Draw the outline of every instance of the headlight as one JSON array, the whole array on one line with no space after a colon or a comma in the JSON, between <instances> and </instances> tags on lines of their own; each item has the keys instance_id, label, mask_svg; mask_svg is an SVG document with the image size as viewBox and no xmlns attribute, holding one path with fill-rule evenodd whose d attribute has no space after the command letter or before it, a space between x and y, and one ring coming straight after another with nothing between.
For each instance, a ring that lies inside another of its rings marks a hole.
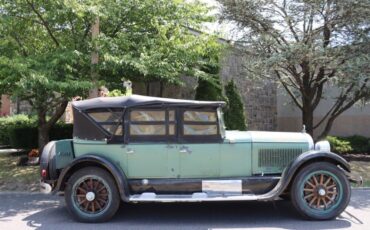
<instances>
[{"instance_id":1,"label":"headlight","mask_svg":"<svg viewBox=\"0 0 370 230\"><path fill-rule=\"evenodd\" d=\"M315 144L315 150L318 150L331 151L330 144L329 142L325 140L326 141L320 141Z\"/></svg>"}]
</instances>

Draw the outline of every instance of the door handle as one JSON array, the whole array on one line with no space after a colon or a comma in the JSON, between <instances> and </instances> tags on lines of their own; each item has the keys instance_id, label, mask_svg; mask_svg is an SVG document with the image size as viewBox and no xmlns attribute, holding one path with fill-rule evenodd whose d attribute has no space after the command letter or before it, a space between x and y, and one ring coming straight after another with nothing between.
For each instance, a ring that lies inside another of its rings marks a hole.
<instances>
[{"instance_id":1,"label":"door handle","mask_svg":"<svg viewBox=\"0 0 370 230\"><path fill-rule=\"evenodd\" d=\"M184 153L191 154L192 151L188 148L189 147L184 146L182 147L181 147L179 151L180 153Z\"/></svg>"},{"instance_id":2,"label":"door handle","mask_svg":"<svg viewBox=\"0 0 370 230\"><path fill-rule=\"evenodd\" d=\"M136 152L132 149L130 148L128 148L126 152L128 154L132 154Z\"/></svg>"}]
</instances>

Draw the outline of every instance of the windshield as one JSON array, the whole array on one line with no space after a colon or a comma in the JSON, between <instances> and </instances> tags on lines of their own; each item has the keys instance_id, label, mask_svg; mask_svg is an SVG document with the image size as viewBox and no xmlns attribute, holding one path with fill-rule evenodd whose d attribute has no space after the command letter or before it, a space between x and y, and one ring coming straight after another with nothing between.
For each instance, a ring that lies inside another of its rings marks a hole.
<instances>
[{"instance_id":1,"label":"windshield","mask_svg":"<svg viewBox=\"0 0 370 230\"><path fill-rule=\"evenodd\" d=\"M219 121L220 133L222 138L225 138L225 128L226 128L225 126L223 113L221 108L220 106L217 110L218 120Z\"/></svg>"}]
</instances>

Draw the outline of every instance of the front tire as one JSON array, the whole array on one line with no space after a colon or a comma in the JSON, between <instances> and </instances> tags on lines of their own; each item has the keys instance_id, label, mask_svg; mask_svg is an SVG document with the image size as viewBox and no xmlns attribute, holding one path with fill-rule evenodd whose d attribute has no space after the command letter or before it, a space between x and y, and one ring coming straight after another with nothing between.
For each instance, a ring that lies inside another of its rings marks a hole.
<instances>
[{"instance_id":1,"label":"front tire","mask_svg":"<svg viewBox=\"0 0 370 230\"><path fill-rule=\"evenodd\" d=\"M115 182L112 177L107 171L97 167L86 167L75 172L68 181L65 193L65 199L67 207L70 212L77 221L94 223L107 221L112 218L119 208L120 202L119 194Z\"/></svg>"},{"instance_id":2,"label":"front tire","mask_svg":"<svg viewBox=\"0 0 370 230\"><path fill-rule=\"evenodd\" d=\"M350 200L351 190L349 182L344 172L335 165L327 162L318 162L306 166L300 170L293 182L291 189L291 200L293 205L296 209L304 218L314 220L327 220L335 218L343 212L347 206Z\"/></svg>"}]
</instances>

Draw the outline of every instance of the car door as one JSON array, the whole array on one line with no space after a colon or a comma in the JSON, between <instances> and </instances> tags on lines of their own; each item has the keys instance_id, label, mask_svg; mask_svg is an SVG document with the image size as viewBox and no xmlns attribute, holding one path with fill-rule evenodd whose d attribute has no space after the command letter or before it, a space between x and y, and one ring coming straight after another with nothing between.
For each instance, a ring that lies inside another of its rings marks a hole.
<instances>
[{"instance_id":1,"label":"car door","mask_svg":"<svg viewBox=\"0 0 370 230\"><path fill-rule=\"evenodd\" d=\"M128 143L124 148L124 152L127 156L128 174L128 178L166 178L171 177L171 174L174 168L178 168L177 164L174 166L173 159L168 157L170 147L168 143L175 136L174 117L174 112L167 109L162 109L151 108L149 109L131 109L126 116L127 123L125 123L127 128L125 129Z\"/></svg>"},{"instance_id":2,"label":"car door","mask_svg":"<svg viewBox=\"0 0 370 230\"><path fill-rule=\"evenodd\" d=\"M179 178L217 178L220 174L220 142L219 129L217 119L216 110L212 109L204 109L200 110L188 109L180 110L180 114L179 118L181 122L179 143L176 148L179 158Z\"/></svg>"}]
</instances>

